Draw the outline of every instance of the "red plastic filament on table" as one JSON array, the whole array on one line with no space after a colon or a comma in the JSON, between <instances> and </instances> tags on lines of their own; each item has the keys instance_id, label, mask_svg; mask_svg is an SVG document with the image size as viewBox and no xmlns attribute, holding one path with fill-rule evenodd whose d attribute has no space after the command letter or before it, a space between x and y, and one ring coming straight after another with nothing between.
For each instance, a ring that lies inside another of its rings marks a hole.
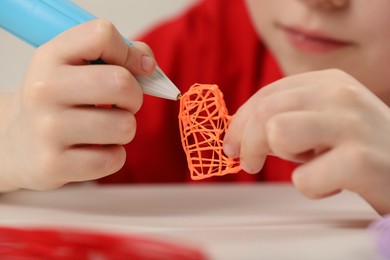
<instances>
[{"instance_id":1,"label":"red plastic filament on table","mask_svg":"<svg viewBox=\"0 0 390 260\"><path fill-rule=\"evenodd\" d=\"M182 144L186 155L189 169L193 180L198 180L214 176L220 176L231 173L236 173L241 170L238 158L228 158L223 152L223 139L231 117L228 113L222 94L217 85L195 84L180 98L179 124Z\"/></svg>"},{"instance_id":2,"label":"red plastic filament on table","mask_svg":"<svg viewBox=\"0 0 390 260\"><path fill-rule=\"evenodd\" d=\"M163 260L167 259L174 260L205 260L209 258L199 249L171 242L158 240L153 238L148 238L137 235L121 235L82 230L46 228L24 228L0 227L0 259L25 260L123 260L131 259L132 260Z\"/></svg>"}]
</instances>

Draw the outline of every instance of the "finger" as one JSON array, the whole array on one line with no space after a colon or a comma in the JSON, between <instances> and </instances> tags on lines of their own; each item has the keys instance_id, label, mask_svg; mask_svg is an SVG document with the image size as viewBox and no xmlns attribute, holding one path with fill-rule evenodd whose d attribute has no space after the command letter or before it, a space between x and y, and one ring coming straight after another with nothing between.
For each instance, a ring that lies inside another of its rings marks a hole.
<instances>
[{"instance_id":1,"label":"finger","mask_svg":"<svg viewBox=\"0 0 390 260\"><path fill-rule=\"evenodd\" d=\"M112 104L118 107L129 111L134 114L140 109L143 98L143 93L139 84L131 73L127 70L119 66L103 65L97 66L84 66L80 67L66 66L61 67L59 72L62 75L73 75L70 77L59 77L56 82L56 88L49 86L42 92L49 93L53 96L52 100L58 103L58 99L61 104L68 106L106 104Z\"/></svg>"},{"instance_id":2,"label":"finger","mask_svg":"<svg viewBox=\"0 0 390 260\"><path fill-rule=\"evenodd\" d=\"M69 182L92 180L100 178L116 172L122 167L126 159L126 154L125 149L121 146L116 145L100 146L95 145L91 146L81 146L75 147L61 151L52 151L49 153L39 153L42 164L38 168L35 175L31 178L25 178L20 181L21 185L20 186L24 188L38 190L48 190L60 187Z\"/></svg>"},{"instance_id":3,"label":"finger","mask_svg":"<svg viewBox=\"0 0 390 260\"><path fill-rule=\"evenodd\" d=\"M137 48L145 53L147 53L149 56L154 58L154 54L152 50L149 45L144 42L136 41L132 41L132 42Z\"/></svg>"},{"instance_id":4,"label":"finger","mask_svg":"<svg viewBox=\"0 0 390 260\"><path fill-rule=\"evenodd\" d=\"M271 118L266 124L266 134L269 147L273 154L284 159L297 162L304 162L311 159L329 149L338 145L342 139L343 143L351 137L356 126L355 120L349 120L344 116L340 116L339 111L294 111L279 114Z\"/></svg>"},{"instance_id":5,"label":"finger","mask_svg":"<svg viewBox=\"0 0 390 260\"><path fill-rule=\"evenodd\" d=\"M86 64L90 61L101 59L107 63L126 67L128 70L137 75L145 75L150 73L154 70L155 64L154 58L149 56L149 54L133 46L128 45L112 23L101 19L97 19L74 27L64 32L41 47L49 51L45 53L56 53L55 57L62 60L66 63L77 65Z\"/></svg>"},{"instance_id":6,"label":"finger","mask_svg":"<svg viewBox=\"0 0 390 260\"><path fill-rule=\"evenodd\" d=\"M253 111L256 111L257 107L256 107L258 96L254 95L243 105L242 105L232 117L231 121L230 121L224 137L223 144L224 153L228 156L234 158L239 157L244 127L243 127L247 122L249 118L253 115ZM262 115L261 111L259 114Z\"/></svg>"},{"instance_id":7,"label":"finger","mask_svg":"<svg viewBox=\"0 0 390 260\"><path fill-rule=\"evenodd\" d=\"M249 115L245 111L250 109L246 109L246 106L242 106L232 118L229 124L224 137L223 144L223 150L226 155L233 158L239 157L240 153L240 145L242 137L243 131L243 125L248 121L248 117Z\"/></svg>"},{"instance_id":8,"label":"finger","mask_svg":"<svg viewBox=\"0 0 390 260\"><path fill-rule=\"evenodd\" d=\"M256 156L258 156L266 151L270 152L264 140L264 127L268 120L275 115L287 111L296 111L310 108L316 106L312 96L313 88L301 87L302 88L292 89L264 97L254 96L243 106L238 111L233 117L226 134L224 141L224 150L227 155L236 157L240 154L241 157L247 159L248 167L248 171L251 165L257 169L259 164L255 165L254 160L250 158L249 153L254 151ZM246 146L245 154L243 157L241 149ZM256 138L255 142L250 141ZM260 145L262 146L255 147L255 145Z\"/></svg>"},{"instance_id":9,"label":"finger","mask_svg":"<svg viewBox=\"0 0 390 260\"><path fill-rule=\"evenodd\" d=\"M122 145L130 142L134 137L136 130L136 121L134 116L129 112L123 110L112 108L85 107L83 108L77 108L69 109L60 113L59 117L55 118L54 125L49 127L57 139L61 142L63 146L67 147L78 144L98 144L102 145L109 144L118 144ZM67 134L63 134L65 130Z\"/></svg>"},{"instance_id":10,"label":"finger","mask_svg":"<svg viewBox=\"0 0 390 260\"><path fill-rule=\"evenodd\" d=\"M269 151L265 134L264 127L261 123L261 120L256 119L256 115L252 114L245 123L242 127L242 130L240 134L239 146L239 153L240 163L243 170L249 173L256 173L260 171L263 166L266 157Z\"/></svg>"},{"instance_id":11,"label":"finger","mask_svg":"<svg viewBox=\"0 0 390 260\"><path fill-rule=\"evenodd\" d=\"M385 202L388 197L383 194L389 194L388 184L388 167L381 168L382 163L388 161L386 156L376 150L357 143L349 143L338 147L325 153L321 156L297 168L293 174L292 179L296 187L307 197L316 199L326 197L334 194L344 189L352 191L358 194L369 203L380 213L388 212L387 203Z\"/></svg>"},{"instance_id":12,"label":"finger","mask_svg":"<svg viewBox=\"0 0 390 260\"><path fill-rule=\"evenodd\" d=\"M62 170L62 176L56 176L56 179L62 180L63 183L79 181L94 180L109 175L118 171L124 165L126 158L126 154L125 150L122 146L114 145L107 146L89 146L77 147L67 150L62 154L63 158L62 163L63 161Z\"/></svg>"},{"instance_id":13,"label":"finger","mask_svg":"<svg viewBox=\"0 0 390 260\"><path fill-rule=\"evenodd\" d=\"M337 148L324 153L320 156L296 168L292 176L292 180L297 189L304 195L310 198L317 199L329 196L337 193L343 189L345 181L348 178L347 173L351 171L350 165L343 160L343 148Z\"/></svg>"},{"instance_id":14,"label":"finger","mask_svg":"<svg viewBox=\"0 0 390 260\"><path fill-rule=\"evenodd\" d=\"M316 89L316 90L321 89L325 92L331 87L335 87L335 82L338 85L352 86L358 84L359 84L355 79L343 71L336 69L325 69L327 70L313 71L307 72L294 75L280 79L266 86L259 90L260 96L264 97L272 95L289 90L294 89L298 89L304 87L308 87ZM337 87L333 89L337 89Z\"/></svg>"}]
</instances>

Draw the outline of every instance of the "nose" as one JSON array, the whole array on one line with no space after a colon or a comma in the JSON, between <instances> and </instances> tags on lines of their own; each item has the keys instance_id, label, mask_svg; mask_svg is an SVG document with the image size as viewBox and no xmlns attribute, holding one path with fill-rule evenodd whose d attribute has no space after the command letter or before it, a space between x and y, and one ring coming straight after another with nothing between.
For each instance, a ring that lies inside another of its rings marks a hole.
<instances>
[{"instance_id":1,"label":"nose","mask_svg":"<svg viewBox=\"0 0 390 260\"><path fill-rule=\"evenodd\" d=\"M340 9L344 8L348 5L350 0L299 0L302 2L310 6L310 7L321 8L327 10L336 9Z\"/></svg>"}]
</instances>

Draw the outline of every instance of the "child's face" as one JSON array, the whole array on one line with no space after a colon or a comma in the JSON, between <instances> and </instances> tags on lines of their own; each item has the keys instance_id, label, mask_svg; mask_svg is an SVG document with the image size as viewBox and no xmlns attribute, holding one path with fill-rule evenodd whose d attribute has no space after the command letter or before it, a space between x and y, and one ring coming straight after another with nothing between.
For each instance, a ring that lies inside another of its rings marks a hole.
<instances>
[{"instance_id":1,"label":"child's face","mask_svg":"<svg viewBox=\"0 0 390 260\"><path fill-rule=\"evenodd\" d=\"M325 7L319 2L331 2L333 1L309 0L246 0L249 11L252 17L254 26L264 41L275 55L283 71L287 75L329 68L339 68L351 74L368 87L385 101L390 102L390 0L332 0L342 4L338 7ZM317 1L318 5L312 4Z\"/></svg>"}]
</instances>

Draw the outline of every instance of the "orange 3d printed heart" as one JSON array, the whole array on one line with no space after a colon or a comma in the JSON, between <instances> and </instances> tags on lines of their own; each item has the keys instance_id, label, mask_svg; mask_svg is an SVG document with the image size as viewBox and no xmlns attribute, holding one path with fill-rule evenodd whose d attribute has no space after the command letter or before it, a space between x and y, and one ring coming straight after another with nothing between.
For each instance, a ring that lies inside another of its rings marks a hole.
<instances>
[{"instance_id":1,"label":"orange 3d printed heart","mask_svg":"<svg viewBox=\"0 0 390 260\"><path fill-rule=\"evenodd\" d=\"M222 94L217 85L194 84L181 98L180 101L179 124L182 144L186 155L189 169L193 180L198 180L214 176L220 176L231 173L236 173L241 169L238 158L229 158L223 152L223 138L230 119Z\"/></svg>"}]
</instances>

